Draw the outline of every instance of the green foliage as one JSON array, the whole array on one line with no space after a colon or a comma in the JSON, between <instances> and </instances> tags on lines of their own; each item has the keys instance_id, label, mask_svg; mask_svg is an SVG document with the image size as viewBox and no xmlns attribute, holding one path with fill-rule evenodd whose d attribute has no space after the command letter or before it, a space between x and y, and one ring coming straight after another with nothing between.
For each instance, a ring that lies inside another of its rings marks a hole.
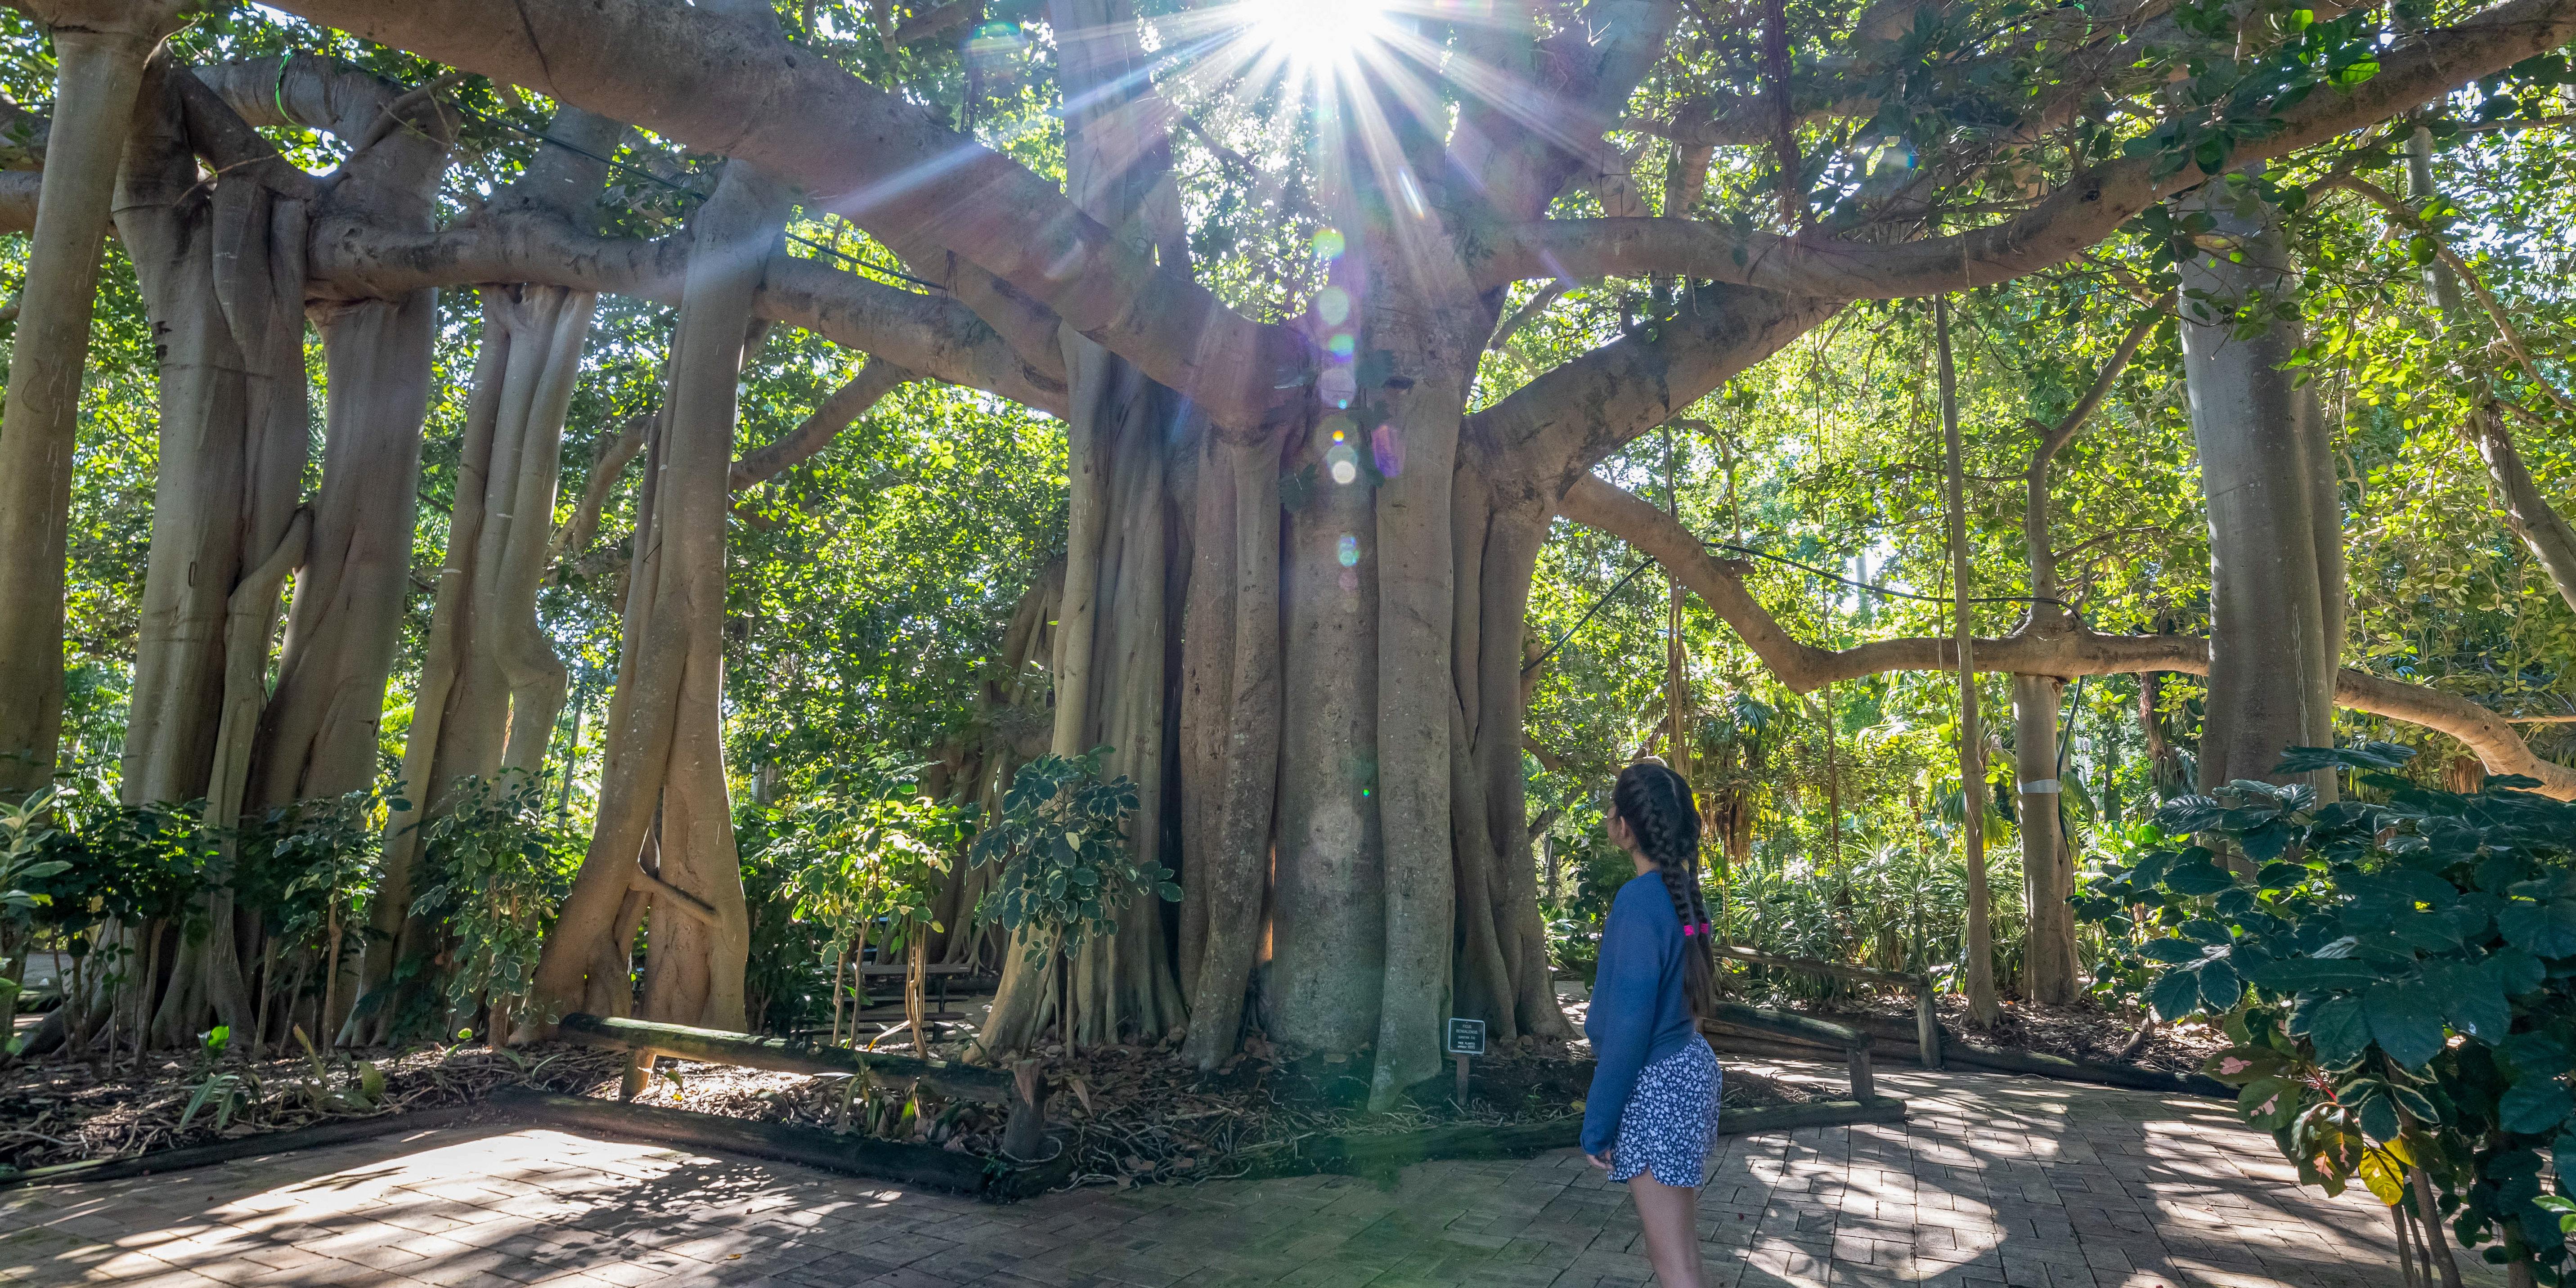
<instances>
[{"instance_id":1,"label":"green foliage","mask_svg":"<svg viewBox=\"0 0 2576 1288\"><path fill-rule=\"evenodd\" d=\"M43 896L41 905L31 910L39 928L67 938L67 946L76 957L89 951L89 929L111 919L128 922L181 915L214 873L218 852L202 825L202 802L125 806L103 796L92 788L55 795L52 826L37 842L46 862L63 864L44 877L30 877L23 883L26 893Z\"/></svg>"},{"instance_id":2,"label":"green foliage","mask_svg":"<svg viewBox=\"0 0 2576 1288\"><path fill-rule=\"evenodd\" d=\"M280 880L282 932L288 941L328 951L367 917L368 905L381 879L381 846L386 812L396 804L375 788L362 788L337 797L300 801L273 811L262 822L260 835L267 841L269 861Z\"/></svg>"},{"instance_id":3,"label":"green foliage","mask_svg":"<svg viewBox=\"0 0 2576 1288\"><path fill-rule=\"evenodd\" d=\"M794 808L781 812L771 851L786 872L796 916L822 928L822 958L828 963L862 935L876 943L887 961L925 932L946 928L933 919L933 906L967 832L964 811L920 794L916 779L923 765L905 765L888 757L850 770L827 772Z\"/></svg>"},{"instance_id":4,"label":"green foliage","mask_svg":"<svg viewBox=\"0 0 2576 1288\"><path fill-rule=\"evenodd\" d=\"M2293 749L2278 771L2345 770L2372 800L2317 804L2314 788L2245 781L2170 803L2156 821L2165 834L2216 837L2243 856L2232 869L2204 845L2166 845L2099 876L2079 897L2079 913L2120 935L2160 1015L2220 1020L2238 1044L2212 1062L2212 1073L2241 1087L2239 1113L2270 1132L2303 1181L2336 1193L2357 1180L2393 1204L2402 1168L2419 1165L2432 1181L2462 1246L2500 1240L2503 1258L2535 1258L2541 1283L2558 1283L2566 1265L2558 1212L2576 1212L2565 1170L2552 1196L2540 1176L2553 1157L2576 1161L2576 1102L2563 1079L2576 1062L2576 806L2530 794L2531 780L2496 777L2474 795L2431 789L2389 771L2413 753L2386 743L2343 749Z\"/></svg>"},{"instance_id":5,"label":"green foliage","mask_svg":"<svg viewBox=\"0 0 2576 1288\"><path fill-rule=\"evenodd\" d=\"M201 1036L197 1070L200 1080L183 1111L178 1128L184 1132L198 1114L212 1107L217 1131L227 1130L235 1113L256 1106L258 1099L258 1080L249 1070L225 1070L221 1063L231 1036L229 1026L217 1025Z\"/></svg>"},{"instance_id":6,"label":"green foliage","mask_svg":"<svg viewBox=\"0 0 2576 1288\"><path fill-rule=\"evenodd\" d=\"M423 861L431 880L411 909L412 915L440 917L453 939L446 991L452 1005L469 1008L476 997L487 998L496 1015L518 1006L529 994L544 934L569 887L581 850L559 814L545 801L544 781L519 770L504 770L492 780L466 774L451 785L448 810L424 825Z\"/></svg>"},{"instance_id":7,"label":"green foliage","mask_svg":"<svg viewBox=\"0 0 2576 1288\"><path fill-rule=\"evenodd\" d=\"M1116 933L1116 912L1149 891L1167 902L1181 898L1169 868L1137 861L1127 843L1125 822L1138 808L1138 787L1122 775L1103 782L1098 778L1105 747L1074 757L1042 756L1021 767L1003 798L999 816L987 822L970 850L976 866L999 865L1000 871L977 913L1024 939L1031 962L1042 962L1055 952L1072 953L1091 935Z\"/></svg>"},{"instance_id":8,"label":"green foliage","mask_svg":"<svg viewBox=\"0 0 2576 1288\"><path fill-rule=\"evenodd\" d=\"M51 895L22 888L22 884L62 874L70 868L69 860L44 855L43 844L50 830L43 820L63 795L58 787L31 794L15 804L0 805L0 944L9 929L29 920L34 909L51 903Z\"/></svg>"}]
</instances>

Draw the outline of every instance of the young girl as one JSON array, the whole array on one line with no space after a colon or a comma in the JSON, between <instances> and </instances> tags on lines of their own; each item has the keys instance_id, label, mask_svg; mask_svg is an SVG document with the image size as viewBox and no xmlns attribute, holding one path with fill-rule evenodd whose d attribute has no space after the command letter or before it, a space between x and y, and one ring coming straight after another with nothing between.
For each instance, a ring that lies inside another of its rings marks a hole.
<instances>
[{"instance_id":1,"label":"young girl","mask_svg":"<svg viewBox=\"0 0 2576 1288\"><path fill-rule=\"evenodd\" d=\"M1698 881L1699 820L1687 782L1659 760L1628 766L1615 784L1608 836L1631 855L1638 875L1619 890L1606 924L1586 1028L1598 1062L1586 1103L1582 1147L1592 1164L1629 1185L1646 1235L1649 1259L1662 1288L1703 1288L1695 1203L1718 1122L1720 1067L1695 1022L1713 1009L1714 969L1711 929Z\"/></svg>"}]
</instances>

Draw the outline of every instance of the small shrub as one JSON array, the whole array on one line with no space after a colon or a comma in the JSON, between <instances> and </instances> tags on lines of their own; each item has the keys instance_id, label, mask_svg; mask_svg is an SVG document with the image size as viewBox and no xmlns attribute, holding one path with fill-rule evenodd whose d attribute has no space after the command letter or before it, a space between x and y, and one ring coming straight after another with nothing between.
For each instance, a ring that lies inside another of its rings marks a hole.
<instances>
[{"instance_id":1,"label":"small shrub","mask_svg":"<svg viewBox=\"0 0 2576 1288\"><path fill-rule=\"evenodd\" d=\"M2162 1017L2203 1016L2221 1025L2236 1044L2211 1062L2209 1072L2241 1088L2238 1113L2271 1134L2302 1180L2334 1194L2357 1182L2390 1206L2422 1201L2409 1184L2429 1186L2451 1234L2492 1261L2528 1263L2540 1284L2559 1284L2567 1263L2561 1217L2576 1211L2576 1104L2564 1077L2576 1063L2576 806L2527 793L2534 781L2498 775L2472 796L2427 787L2391 773L2412 751L2369 742L2348 750L2293 748L2276 773L2343 768L2386 803L2347 801L2319 806L2313 788L2246 781L2168 803L2156 823L2173 841L2102 873L2078 899L2079 914L2104 926ZM2179 843L2195 833L2218 846Z\"/></svg>"}]
</instances>

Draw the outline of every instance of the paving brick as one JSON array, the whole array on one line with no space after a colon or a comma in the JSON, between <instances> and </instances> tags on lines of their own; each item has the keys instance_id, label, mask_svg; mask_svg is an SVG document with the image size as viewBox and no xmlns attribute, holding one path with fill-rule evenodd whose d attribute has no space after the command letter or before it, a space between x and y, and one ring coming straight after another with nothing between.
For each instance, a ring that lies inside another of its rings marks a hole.
<instances>
[{"instance_id":1,"label":"paving brick","mask_svg":"<svg viewBox=\"0 0 2576 1288\"><path fill-rule=\"evenodd\" d=\"M560 1132L482 1126L241 1161L184 1176L0 1194L0 1288L700 1288L1406 1288L1643 1288L1651 1279L1627 1196L1569 1150L1524 1161L1426 1163L1391 1183L1323 1176L1065 1193L1005 1206L772 1164L593 1140ZM2210 1102L1984 1075L1885 1070L1881 1084L1914 1101L1908 1122L1725 1138L1703 1195L1699 1227L1710 1288L2371 1288L2395 1281L2385 1214L2359 1190L2335 1200L2297 1190L2268 1142ZM1774 1075L1830 1082L1831 1069L1761 1062ZM2467 1260L2463 1278L2481 1288L2502 1283L2494 1268Z\"/></svg>"}]
</instances>

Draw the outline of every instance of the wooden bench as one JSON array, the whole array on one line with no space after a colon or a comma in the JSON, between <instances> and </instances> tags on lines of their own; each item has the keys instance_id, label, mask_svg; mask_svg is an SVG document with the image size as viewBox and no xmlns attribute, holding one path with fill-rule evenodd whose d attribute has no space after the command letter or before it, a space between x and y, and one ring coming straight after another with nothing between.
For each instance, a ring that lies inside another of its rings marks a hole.
<instances>
[{"instance_id":1,"label":"wooden bench","mask_svg":"<svg viewBox=\"0 0 2576 1288\"><path fill-rule=\"evenodd\" d=\"M1930 980L1924 976L1808 959L1779 957L1731 945L1718 945L1715 951L1720 957L1783 969L1908 989L1914 997L1918 1046L1923 1069L1937 1070L1942 1067L1941 1030L1938 1023Z\"/></svg>"},{"instance_id":2,"label":"wooden bench","mask_svg":"<svg viewBox=\"0 0 2576 1288\"><path fill-rule=\"evenodd\" d=\"M1038 1060L1023 1060L1012 1073L950 1061L836 1047L793 1038L773 1038L669 1024L575 1013L558 1021L557 1034L564 1041L635 1052L640 1066L652 1055L665 1054L701 1062L813 1075L864 1075L889 1086L924 1086L950 1098L1009 1107L1002 1150L1016 1159L1035 1159L1044 1145L1044 1085ZM630 1075L627 1098L641 1089Z\"/></svg>"},{"instance_id":3,"label":"wooden bench","mask_svg":"<svg viewBox=\"0 0 2576 1288\"><path fill-rule=\"evenodd\" d=\"M1865 1104L1875 1099L1872 1035L1856 1028L1786 1012L1721 1001L1714 1016L1702 1025L1722 1035L1738 1034L1784 1038L1794 1042L1841 1048L1845 1052L1852 1098Z\"/></svg>"}]
</instances>

